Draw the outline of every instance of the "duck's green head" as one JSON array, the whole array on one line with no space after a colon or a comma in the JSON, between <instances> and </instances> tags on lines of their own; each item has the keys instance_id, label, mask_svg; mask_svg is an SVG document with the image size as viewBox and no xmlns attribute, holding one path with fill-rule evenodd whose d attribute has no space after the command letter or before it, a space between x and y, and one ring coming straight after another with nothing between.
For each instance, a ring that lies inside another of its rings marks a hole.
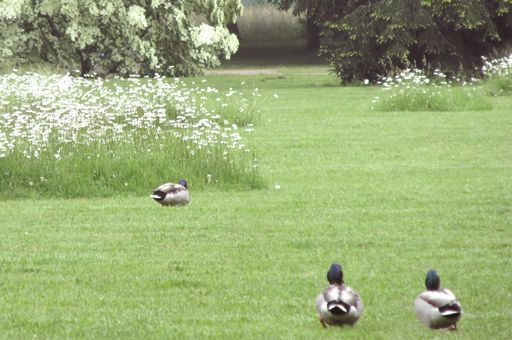
<instances>
[{"instance_id":1,"label":"duck's green head","mask_svg":"<svg viewBox=\"0 0 512 340\"><path fill-rule=\"evenodd\" d=\"M342 268L340 264L335 263L333 264L332 264L327 274L327 279L330 284L342 284L344 283L343 278L343 273Z\"/></svg>"},{"instance_id":2,"label":"duck's green head","mask_svg":"<svg viewBox=\"0 0 512 340\"><path fill-rule=\"evenodd\" d=\"M179 184L188 189L187 185L187 181L184 179L180 179L178 183Z\"/></svg>"},{"instance_id":3,"label":"duck's green head","mask_svg":"<svg viewBox=\"0 0 512 340\"><path fill-rule=\"evenodd\" d=\"M432 269L428 271L427 274L425 282L426 288L429 290L438 290L440 287L440 278L436 271L437 270Z\"/></svg>"}]
</instances>

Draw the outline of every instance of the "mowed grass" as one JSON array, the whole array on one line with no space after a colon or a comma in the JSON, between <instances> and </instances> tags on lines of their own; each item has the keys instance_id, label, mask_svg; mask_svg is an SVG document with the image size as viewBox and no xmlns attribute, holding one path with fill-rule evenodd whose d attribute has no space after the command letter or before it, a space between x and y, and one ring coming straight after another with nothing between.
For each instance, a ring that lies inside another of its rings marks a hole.
<instances>
[{"instance_id":1,"label":"mowed grass","mask_svg":"<svg viewBox=\"0 0 512 340\"><path fill-rule=\"evenodd\" d=\"M512 121L510 97L490 98L493 110L464 112L380 112L371 110L371 100L382 91L371 87L336 87L337 81L322 67L279 68L282 76L210 76L207 82L220 89L235 88L243 80L263 93L261 122L249 138L269 188L264 190L191 192L191 204L181 209L162 208L146 196L124 194L103 199L75 199L5 200L0 202L0 338L303 338L404 339L427 338L474 339L511 337L512 217ZM346 283L358 289L367 308L355 328L322 328L316 317L315 298L326 285L325 273L333 261L342 262ZM456 332L430 331L417 320L412 311L413 300L424 287L424 276L429 267L438 269L442 285L451 289L461 301L465 313Z\"/></svg>"}]
</instances>

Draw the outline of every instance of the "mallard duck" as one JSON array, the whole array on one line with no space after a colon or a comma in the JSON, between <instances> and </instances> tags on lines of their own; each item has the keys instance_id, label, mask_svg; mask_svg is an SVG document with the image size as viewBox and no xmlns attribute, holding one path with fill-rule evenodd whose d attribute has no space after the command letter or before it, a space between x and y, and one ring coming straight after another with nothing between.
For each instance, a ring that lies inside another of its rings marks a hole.
<instances>
[{"instance_id":1,"label":"mallard duck","mask_svg":"<svg viewBox=\"0 0 512 340\"><path fill-rule=\"evenodd\" d=\"M435 270L428 270L425 282L427 290L421 293L414 302L414 308L417 318L428 327L434 329L446 329L455 330L457 322L459 321L463 312L460 304L453 293L448 288L440 289L440 278Z\"/></svg>"},{"instance_id":2,"label":"mallard duck","mask_svg":"<svg viewBox=\"0 0 512 340\"><path fill-rule=\"evenodd\" d=\"M150 197L159 203L165 206L171 206L184 205L188 204L190 199L188 190L187 186L187 182L184 178L179 180L178 184L170 183L166 183L161 185L156 189L155 189Z\"/></svg>"},{"instance_id":3,"label":"mallard duck","mask_svg":"<svg viewBox=\"0 0 512 340\"><path fill-rule=\"evenodd\" d=\"M343 273L341 265L335 263L331 265L326 277L330 285L318 296L316 304L320 322L325 327L332 325L340 326L347 325L353 326L358 321L362 314L364 307L361 299L358 293L351 287L345 286L343 278Z\"/></svg>"}]
</instances>

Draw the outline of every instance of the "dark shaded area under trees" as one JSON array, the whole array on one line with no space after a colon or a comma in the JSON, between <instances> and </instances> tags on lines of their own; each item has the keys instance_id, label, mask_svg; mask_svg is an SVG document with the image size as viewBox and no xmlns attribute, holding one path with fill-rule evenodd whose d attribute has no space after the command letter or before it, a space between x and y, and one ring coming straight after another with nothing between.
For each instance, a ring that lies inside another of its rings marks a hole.
<instances>
[{"instance_id":1,"label":"dark shaded area under trees","mask_svg":"<svg viewBox=\"0 0 512 340\"><path fill-rule=\"evenodd\" d=\"M282 10L293 9L295 15L305 16L308 47L318 51L326 57L336 74L345 82L364 79L376 80L379 76L408 67L418 67L428 72L437 68L450 73L471 73L482 64L482 56L495 55L512 45L512 0L454 0L449 2L437 0L267 0Z\"/></svg>"}]
</instances>

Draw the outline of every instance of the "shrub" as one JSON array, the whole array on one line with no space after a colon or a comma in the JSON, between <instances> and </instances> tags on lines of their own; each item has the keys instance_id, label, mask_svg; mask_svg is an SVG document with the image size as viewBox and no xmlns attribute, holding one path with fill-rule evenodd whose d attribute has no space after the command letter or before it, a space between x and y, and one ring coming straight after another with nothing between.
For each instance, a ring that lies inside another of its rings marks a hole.
<instances>
[{"instance_id":1,"label":"shrub","mask_svg":"<svg viewBox=\"0 0 512 340\"><path fill-rule=\"evenodd\" d=\"M473 71L475 66L480 65L480 56L485 55L511 41L512 13L512 2L500 0L460 0L442 1L420 0L371 0L341 1L319 0L314 2L317 23L321 24L323 37L321 49L328 59L335 73L345 82L364 79L376 80L396 68L402 69L410 65L424 70L438 68L456 73L463 69Z\"/></svg>"}]
</instances>

